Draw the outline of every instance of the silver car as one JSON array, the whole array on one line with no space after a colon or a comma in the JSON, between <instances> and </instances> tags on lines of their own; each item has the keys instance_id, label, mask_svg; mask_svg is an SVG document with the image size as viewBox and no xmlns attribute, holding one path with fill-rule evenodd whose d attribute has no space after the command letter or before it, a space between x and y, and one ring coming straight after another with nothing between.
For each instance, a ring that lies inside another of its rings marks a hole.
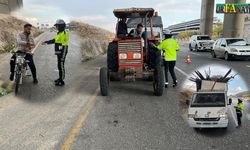
<instances>
[{"instance_id":1,"label":"silver car","mask_svg":"<svg viewBox=\"0 0 250 150\"><path fill-rule=\"evenodd\" d=\"M244 39L238 38L221 38L217 40L216 41L213 46L213 49L211 53L214 58L218 57L219 58L223 58L226 60L230 60L234 58L235 59L250 59L250 47Z\"/></svg>"}]
</instances>

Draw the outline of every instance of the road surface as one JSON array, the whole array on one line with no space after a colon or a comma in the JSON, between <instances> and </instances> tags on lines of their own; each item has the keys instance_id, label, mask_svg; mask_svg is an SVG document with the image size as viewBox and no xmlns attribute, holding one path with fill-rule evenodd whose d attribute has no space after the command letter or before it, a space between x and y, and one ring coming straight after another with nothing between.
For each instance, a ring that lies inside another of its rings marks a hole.
<instances>
[{"instance_id":1,"label":"road surface","mask_svg":"<svg viewBox=\"0 0 250 150\"><path fill-rule=\"evenodd\" d=\"M230 116L230 124L228 130L214 129L196 131L188 126L183 115L183 105L180 101L179 89L171 87L167 89L162 97L155 97L153 94L152 82L121 83L112 81L110 89L110 96L106 97L100 96L99 85L99 68L105 65L106 60L105 56L100 56L94 60L83 63L81 62L79 42L77 35L71 33L69 53L67 57L66 66L66 87L55 87L53 81L57 76L56 58L53 54L53 46L39 46L35 53L35 60L37 65L39 84L34 86L31 79L26 79L21 87L20 95L16 97L12 94L0 99L0 149L8 150L15 149L41 150L46 149L56 150L69 148L75 150L135 150L140 149L147 150L172 150L170 149L191 150L209 149L222 150L234 149L245 150L250 149L250 130L249 105L245 108L248 109L244 115L242 128L236 129L234 121ZM233 61L229 63L219 59L213 59L208 52L190 53L192 61L191 65L185 65L185 59L188 52L187 45L183 44L178 57L177 70L177 76L180 83L186 79L186 75L201 65L215 63L226 64L237 70L245 79L247 83L250 83L249 69L250 61ZM7 56L0 56L6 61L1 61L0 74L3 79L7 80L8 65ZM54 33L45 33L46 35L42 38L52 38Z\"/></svg>"}]
</instances>

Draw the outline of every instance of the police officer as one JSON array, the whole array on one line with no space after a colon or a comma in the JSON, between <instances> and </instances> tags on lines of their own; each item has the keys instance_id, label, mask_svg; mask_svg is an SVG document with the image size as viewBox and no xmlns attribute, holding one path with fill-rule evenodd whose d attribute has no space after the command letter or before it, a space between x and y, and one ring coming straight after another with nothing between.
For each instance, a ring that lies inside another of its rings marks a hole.
<instances>
[{"instance_id":1,"label":"police officer","mask_svg":"<svg viewBox=\"0 0 250 150\"><path fill-rule=\"evenodd\" d=\"M65 21L61 19L58 19L56 22L55 27L57 28L58 32L56 36L52 40L44 41L43 44L55 44L55 55L57 55L57 60L59 73L59 77L56 81L55 79L55 85L58 86L62 86L66 83L64 83L65 75L65 69L64 65L67 53L68 53L69 37L69 33L65 31L66 25Z\"/></svg>"},{"instance_id":2,"label":"police officer","mask_svg":"<svg viewBox=\"0 0 250 150\"><path fill-rule=\"evenodd\" d=\"M243 101L240 99L238 99L238 103L235 107L237 116L238 123L238 127L242 126L241 125L241 121L242 113L244 106Z\"/></svg>"},{"instance_id":3,"label":"police officer","mask_svg":"<svg viewBox=\"0 0 250 150\"><path fill-rule=\"evenodd\" d=\"M172 37L172 33L168 30L164 32L165 36L165 40L160 43L156 48L163 51L164 53L164 58L165 76L165 86L167 89L168 85L168 71L169 71L173 80L173 87L176 87L177 85L177 80L174 69L176 64L177 56L177 51L179 51L180 47L177 41L173 38Z\"/></svg>"}]
</instances>

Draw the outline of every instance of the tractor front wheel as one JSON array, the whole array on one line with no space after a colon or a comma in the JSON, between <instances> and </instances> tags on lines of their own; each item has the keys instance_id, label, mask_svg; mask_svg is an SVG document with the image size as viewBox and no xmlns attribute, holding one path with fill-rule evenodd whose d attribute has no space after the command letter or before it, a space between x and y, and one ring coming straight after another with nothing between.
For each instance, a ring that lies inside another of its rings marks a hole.
<instances>
[{"instance_id":1,"label":"tractor front wheel","mask_svg":"<svg viewBox=\"0 0 250 150\"><path fill-rule=\"evenodd\" d=\"M109 70L113 72L117 72L119 67L118 66L118 44L115 42L111 42L110 44L109 42L107 53L107 65Z\"/></svg>"},{"instance_id":2,"label":"tractor front wheel","mask_svg":"<svg viewBox=\"0 0 250 150\"><path fill-rule=\"evenodd\" d=\"M100 82L100 88L102 96L108 96L109 79L109 73L107 68L106 67L102 67L100 70L100 76L99 74Z\"/></svg>"},{"instance_id":3,"label":"tractor front wheel","mask_svg":"<svg viewBox=\"0 0 250 150\"><path fill-rule=\"evenodd\" d=\"M159 67L156 67L154 74L154 83L153 81L154 92L155 96L161 96L163 95L164 87L164 73L162 67L158 66Z\"/></svg>"}]
</instances>

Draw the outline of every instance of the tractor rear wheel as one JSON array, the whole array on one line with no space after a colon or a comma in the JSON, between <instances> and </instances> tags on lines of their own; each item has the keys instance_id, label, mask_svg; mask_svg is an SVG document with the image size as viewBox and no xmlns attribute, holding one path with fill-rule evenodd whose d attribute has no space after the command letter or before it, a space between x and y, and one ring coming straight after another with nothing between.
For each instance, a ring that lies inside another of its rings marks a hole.
<instances>
[{"instance_id":1,"label":"tractor rear wheel","mask_svg":"<svg viewBox=\"0 0 250 150\"><path fill-rule=\"evenodd\" d=\"M100 76L99 74L100 82L100 88L102 96L107 96L108 94L109 80L109 73L107 68L106 67L102 67L100 70Z\"/></svg>"},{"instance_id":2,"label":"tractor rear wheel","mask_svg":"<svg viewBox=\"0 0 250 150\"><path fill-rule=\"evenodd\" d=\"M117 72L118 70L118 46L116 42L111 42L110 44L109 42L107 53L107 65L109 70L113 72Z\"/></svg>"},{"instance_id":3,"label":"tractor rear wheel","mask_svg":"<svg viewBox=\"0 0 250 150\"><path fill-rule=\"evenodd\" d=\"M164 89L164 73L162 67L159 66L155 68L154 75L154 83L153 81L154 92L155 96L162 96Z\"/></svg>"}]
</instances>

